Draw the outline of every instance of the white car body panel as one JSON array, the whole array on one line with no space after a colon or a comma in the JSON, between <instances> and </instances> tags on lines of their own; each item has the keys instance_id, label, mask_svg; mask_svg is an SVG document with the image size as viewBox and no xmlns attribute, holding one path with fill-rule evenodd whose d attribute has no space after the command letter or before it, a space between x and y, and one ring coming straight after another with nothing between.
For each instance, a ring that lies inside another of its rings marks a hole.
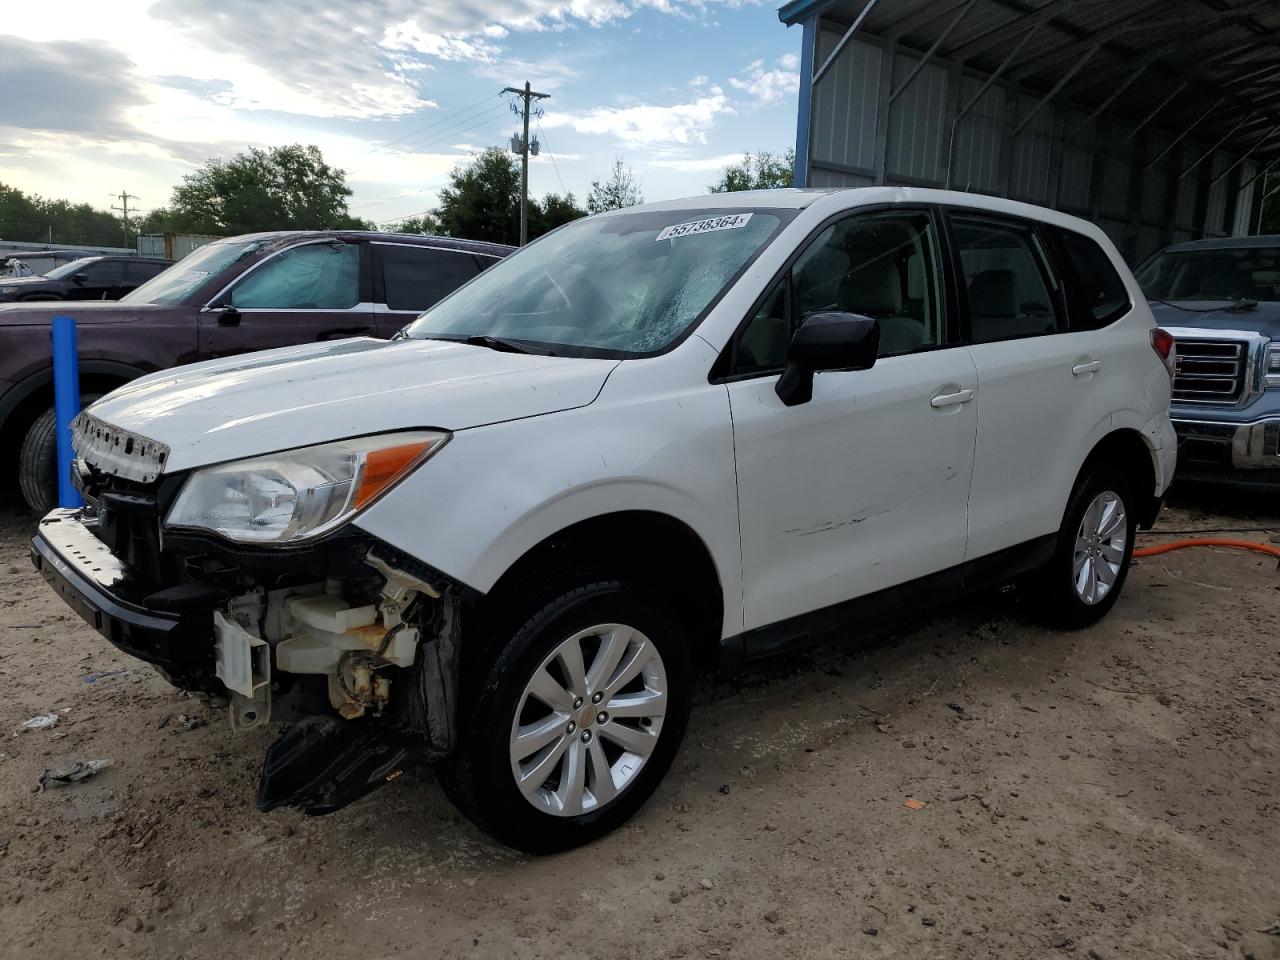
<instances>
[{"instance_id":1,"label":"white car body panel","mask_svg":"<svg viewBox=\"0 0 1280 960\"><path fill-rule=\"evenodd\" d=\"M457 430L589 405L618 361L554 358L497 352L487 348L443 341L411 340L389 341L363 338L257 352L182 367L138 379L94 403L88 412L113 426L169 446L168 470L175 471L343 438L418 427Z\"/></svg>"},{"instance_id":2,"label":"white car body panel","mask_svg":"<svg viewBox=\"0 0 1280 960\"><path fill-rule=\"evenodd\" d=\"M812 400L787 408L775 394L776 375L729 384L736 444L747 629L773 623L960 564L965 554L967 505L977 429L976 405L973 401L936 408L930 402L935 395L977 390L977 374L966 349L959 347L879 360L869 371L828 371L815 375Z\"/></svg>"},{"instance_id":3,"label":"white car body panel","mask_svg":"<svg viewBox=\"0 0 1280 960\"><path fill-rule=\"evenodd\" d=\"M732 431L725 386L707 383L706 373L717 356L705 342L693 335L676 352L654 359L621 363L594 404L564 413L460 431L427 467L417 471L353 521L361 528L419 558L483 593L530 548L578 521L620 511L650 511L669 515L692 529L709 549L725 599L725 636L741 631L740 565ZM627 543L601 543L602 553L627 552Z\"/></svg>"}]
</instances>

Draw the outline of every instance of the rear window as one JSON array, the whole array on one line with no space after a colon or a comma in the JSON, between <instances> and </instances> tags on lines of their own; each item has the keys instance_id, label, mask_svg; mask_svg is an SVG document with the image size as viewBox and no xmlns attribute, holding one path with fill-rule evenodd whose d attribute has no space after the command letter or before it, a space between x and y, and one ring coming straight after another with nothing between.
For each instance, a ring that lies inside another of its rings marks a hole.
<instances>
[{"instance_id":1,"label":"rear window","mask_svg":"<svg viewBox=\"0 0 1280 960\"><path fill-rule=\"evenodd\" d=\"M393 311L421 312L439 301L480 272L475 258L465 251L452 251L412 246L375 243L374 247L381 265L386 304Z\"/></svg>"},{"instance_id":2,"label":"rear window","mask_svg":"<svg viewBox=\"0 0 1280 960\"><path fill-rule=\"evenodd\" d=\"M1127 312L1131 304L1125 285L1110 259L1097 243L1084 235L1061 229L1059 237L1075 280L1075 285L1084 310L1074 309L1070 324L1073 329L1097 329L1109 324Z\"/></svg>"}]
</instances>

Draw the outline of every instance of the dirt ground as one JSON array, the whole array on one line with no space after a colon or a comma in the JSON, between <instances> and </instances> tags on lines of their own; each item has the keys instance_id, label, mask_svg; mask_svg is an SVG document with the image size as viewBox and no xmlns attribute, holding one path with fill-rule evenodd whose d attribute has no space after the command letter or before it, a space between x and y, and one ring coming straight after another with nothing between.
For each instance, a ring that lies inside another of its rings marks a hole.
<instances>
[{"instance_id":1,"label":"dirt ground","mask_svg":"<svg viewBox=\"0 0 1280 960\"><path fill-rule=\"evenodd\" d=\"M419 771L327 819L255 811L256 772L269 735L242 736L84 627L31 570L25 553L31 518L11 513L0 519L0 883L0 955L6 958L121 957L317 957L933 957L1280 958L1280 878L1280 578L1275 561L1259 555L1198 549L1139 561L1111 618L1095 629L1068 635L1032 626L1009 594L985 596L911 631L854 648L830 647L702 688L682 752L661 790L626 828L592 846L557 857L532 860L496 846L455 813L428 772ZM1242 536L1266 542L1280 529L1280 509L1261 499L1193 494L1165 512L1161 529L1256 527ZM45 767L68 759L111 758L113 766L84 783L39 794L31 790ZM20 731L26 718L51 711L61 718L52 729Z\"/></svg>"}]
</instances>

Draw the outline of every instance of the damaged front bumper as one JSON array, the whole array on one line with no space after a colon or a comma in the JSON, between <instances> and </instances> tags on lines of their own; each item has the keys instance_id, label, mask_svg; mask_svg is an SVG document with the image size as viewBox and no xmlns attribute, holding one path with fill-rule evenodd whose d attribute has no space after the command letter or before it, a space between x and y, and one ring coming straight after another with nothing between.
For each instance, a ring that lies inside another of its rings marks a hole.
<instances>
[{"instance_id":1,"label":"damaged front bumper","mask_svg":"<svg viewBox=\"0 0 1280 960\"><path fill-rule=\"evenodd\" d=\"M273 719L293 721L293 725L269 751L262 772L258 805L265 810L288 804L316 813L329 813L399 775L415 759L436 759L453 749L459 589L375 540L349 537L289 553L254 552L197 543L166 544L158 569L183 571L144 579L103 542L112 533L89 511L55 510L42 520L30 547L33 565L68 605L117 648L154 666L176 686L227 700L233 729L259 728Z\"/></svg>"}]
</instances>

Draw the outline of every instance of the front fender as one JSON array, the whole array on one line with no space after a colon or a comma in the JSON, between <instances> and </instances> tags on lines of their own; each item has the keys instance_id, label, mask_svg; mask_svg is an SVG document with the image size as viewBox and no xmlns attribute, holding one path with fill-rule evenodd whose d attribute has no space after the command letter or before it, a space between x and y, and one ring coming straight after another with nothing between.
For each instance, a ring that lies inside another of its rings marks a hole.
<instances>
[{"instance_id":1,"label":"front fender","mask_svg":"<svg viewBox=\"0 0 1280 960\"><path fill-rule=\"evenodd\" d=\"M610 402L605 395L587 408L460 431L443 450L354 521L361 528L484 594L527 552L553 535L581 521L616 512L643 510L669 515L691 529L708 548L723 591L725 636L741 631L740 550L732 437L726 389L704 382L687 389ZM626 542L600 544L602 556L629 550Z\"/></svg>"}]
</instances>

